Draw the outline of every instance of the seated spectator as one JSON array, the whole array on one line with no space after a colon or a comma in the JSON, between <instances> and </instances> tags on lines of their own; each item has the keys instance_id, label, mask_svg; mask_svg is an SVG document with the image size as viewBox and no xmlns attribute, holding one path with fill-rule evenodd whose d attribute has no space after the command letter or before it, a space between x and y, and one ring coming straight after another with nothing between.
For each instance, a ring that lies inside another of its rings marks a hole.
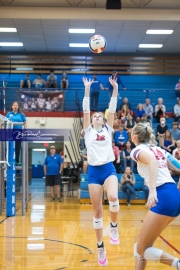
<instances>
[{"instance_id":1,"label":"seated spectator","mask_svg":"<svg viewBox=\"0 0 180 270\"><path fill-rule=\"evenodd\" d=\"M40 74L39 73L37 79L34 80L33 84L33 86L34 84L36 89L40 89L44 87L43 86L47 83L45 83L44 79L42 79Z\"/></svg>"},{"instance_id":2,"label":"seated spectator","mask_svg":"<svg viewBox=\"0 0 180 270\"><path fill-rule=\"evenodd\" d=\"M127 195L127 204L128 208L130 205L130 201L132 193L137 199L139 197L137 193L136 193L134 188L135 182L135 178L130 168L131 167L126 167L126 169L124 173L121 178L121 182L123 193L124 191Z\"/></svg>"},{"instance_id":3,"label":"seated spectator","mask_svg":"<svg viewBox=\"0 0 180 270\"><path fill-rule=\"evenodd\" d=\"M132 129L135 125L136 123L132 115L130 114L128 117L127 121L125 123L125 130L127 130L129 138L131 138L131 135Z\"/></svg>"},{"instance_id":4,"label":"seated spectator","mask_svg":"<svg viewBox=\"0 0 180 270\"><path fill-rule=\"evenodd\" d=\"M179 160L180 163L180 140L179 140L176 142L177 148L174 149L172 155L178 160Z\"/></svg>"},{"instance_id":5,"label":"seated spectator","mask_svg":"<svg viewBox=\"0 0 180 270\"><path fill-rule=\"evenodd\" d=\"M114 131L118 131L119 129L120 123L120 119L119 121L117 113L114 113L114 117L113 126Z\"/></svg>"},{"instance_id":6,"label":"seated spectator","mask_svg":"<svg viewBox=\"0 0 180 270\"><path fill-rule=\"evenodd\" d=\"M131 159L130 154L132 149L131 146L131 142L129 141L127 141L126 144L124 151L124 163L125 169L127 166L130 167L132 172L133 172L134 166L134 161L135 160Z\"/></svg>"},{"instance_id":7,"label":"seated spectator","mask_svg":"<svg viewBox=\"0 0 180 270\"><path fill-rule=\"evenodd\" d=\"M108 102L108 107L105 111L104 116L106 120L107 120L109 109L109 104Z\"/></svg>"},{"instance_id":8,"label":"seated spectator","mask_svg":"<svg viewBox=\"0 0 180 270\"><path fill-rule=\"evenodd\" d=\"M123 102L121 104L119 109L122 110L123 105L127 105L129 110L132 111L132 107L130 103L128 102L128 98L125 97L123 100Z\"/></svg>"},{"instance_id":9,"label":"seated spectator","mask_svg":"<svg viewBox=\"0 0 180 270\"><path fill-rule=\"evenodd\" d=\"M148 97L145 102L145 104L143 104L143 108L145 111L147 115L147 119L149 119L152 123L153 117L153 107L150 103L150 99Z\"/></svg>"},{"instance_id":10,"label":"seated spectator","mask_svg":"<svg viewBox=\"0 0 180 270\"><path fill-rule=\"evenodd\" d=\"M156 132L158 141L159 141L159 146L162 146L162 138L164 138L166 130L168 130L168 126L166 124L166 120L165 118L161 118L160 120L160 124L158 124Z\"/></svg>"},{"instance_id":11,"label":"seated spectator","mask_svg":"<svg viewBox=\"0 0 180 270\"><path fill-rule=\"evenodd\" d=\"M69 85L68 79L66 71L63 71L60 84L61 89L68 89Z\"/></svg>"},{"instance_id":12,"label":"seated spectator","mask_svg":"<svg viewBox=\"0 0 180 270\"><path fill-rule=\"evenodd\" d=\"M167 151L171 153L172 153L175 148L175 142L173 138L172 137L170 130L166 130L165 133L165 135L162 139L162 145L161 147Z\"/></svg>"},{"instance_id":13,"label":"seated spectator","mask_svg":"<svg viewBox=\"0 0 180 270\"><path fill-rule=\"evenodd\" d=\"M40 92L39 97L37 100L37 107L38 111L43 111L44 113L45 109L46 101L44 98L43 94L41 93Z\"/></svg>"},{"instance_id":14,"label":"seated spectator","mask_svg":"<svg viewBox=\"0 0 180 270\"><path fill-rule=\"evenodd\" d=\"M79 147L80 145L80 150L82 151L86 148L85 143L84 135L84 131L82 128L80 135L80 143Z\"/></svg>"},{"instance_id":15,"label":"seated spectator","mask_svg":"<svg viewBox=\"0 0 180 270\"><path fill-rule=\"evenodd\" d=\"M174 116L175 122L178 122L180 118L180 100L179 98L178 102L174 107Z\"/></svg>"},{"instance_id":16,"label":"seated spectator","mask_svg":"<svg viewBox=\"0 0 180 270\"><path fill-rule=\"evenodd\" d=\"M160 122L160 118L165 117L167 116L165 116L166 108L164 104L163 106L163 100L162 98L158 98L158 103L155 107L155 113L154 117L159 121L157 122Z\"/></svg>"},{"instance_id":17,"label":"seated spectator","mask_svg":"<svg viewBox=\"0 0 180 270\"><path fill-rule=\"evenodd\" d=\"M50 75L47 76L47 80L46 85L47 88L57 88L57 77L58 76L54 75L54 71L52 69L50 72Z\"/></svg>"},{"instance_id":18,"label":"seated spectator","mask_svg":"<svg viewBox=\"0 0 180 270\"><path fill-rule=\"evenodd\" d=\"M87 148L84 148L83 152L82 150L83 165L83 173L86 174L87 172L88 167L87 156Z\"/></svg>"},{"instance_id":19,"label":"seated spectator","mask_svg":"<svg viewBox=\"0 0 180 270\"><path fill-rule=\"evenodd\" d=\"M142 115L140 122L145 123L149 123L150 127L151 126L151 122L150 119L147 118L147 113L146 113Z\"/></svg>"},{"instance_id":20,"label":"seated spectator","mask_svg":"<svg viewBox=\"0 0 180 270\"><path fill-rule=\"evenodd\" d=\"M144 180L144 186L142 188L143 193L144 192L146 200L146 202L149 196L149 188ZM145 204L146 206L148 205L146 204Z\"/></svg>"},{"instance_id":21,"label":"seated spectator","mask_svg":"<svg viewBox=\"0 0 180 270\"><path fill-rule=\"evenodd\" d=\"M180 97L180 78L179 81L176 85L175 88L175 94L177 99L179 99Z\"/></svg>"},{"instance_id":22,"label":"seated spectator","mask_svg":"<svg viewBox=\"0 0 180 270\"><path fill-rule=\"evenodd\" d=\"M140 122L141 118L145 113L145 109L144 111L143 106L140 102L137 107L136 114L136 121L137 123Z\"/></svg>"},{"instance_id":23,"label":"seated spectator","mask_svg":"<svg viewBox=\"0 0 180 270\"><path fill-rule=\"evenodd\" d=\"M124 126L122 125L120 125L119 130L114 133L114 135L115 145L119 147L119 149L124 149L126 143L128 139L128 135L127 131L124 130Z\"/></svg>"},{"instance_id":24,"label":"seated spectator","mask_svg":"<svg viewBox=\"0 0 180 270\"><path fill-rule=\"evenodd\" d=\"M115 147L115 142L116 141L112 140L112 146L115 158L115 160L113 162L115 168L117 173L119 173L120 159L120 154L119 149L116 145Z\"/></svg>"},{"instance_id":25,"label":"seated spectator","mask_svg":"<svg viewBox=\"0 0 180 270\"><path fill-rule=\"evenodd\" d=\"M178 122L173 122L172 125L173 128L170 130L172 135L172 139L173 138L175 142L179 140L180 140L180 130L178 128Z\"/></svg>"},{"instance_id":26,"label":"seated spectator","mask_svg":"<svg viewBox=\"0 0 180 270\"><path fill-rule=\"evenodd\" d=\"M100 89L103 90L104 90L104 88L100 81L97 78L97 74L94 74L93 77L93 81L91 85L90 100L90 105L91 111L97 111L98 109L98 105L99 99Z\"/></svg>"},{"instance_id":27,"label":"seated spectator","mask_svg":"<svg viewBox=\"0 0 180 270\"><path fill-rule=\"evenodd\" d=\"M122 107L122 108L118 113L118 117L121 121L121 125L122 123L124 125L127 120L128 116L132 113L131 112L126 104L125 103Z\"/></svg>"},{"instance_id":28,"label":"seated spectator","mask_svg":"<svg viewBox=\"0 0 180 270\"><path fill-rule=\"evenodd\" d=\"M29 78L29 76L27 73L25 76L25 79L20 81L20 88L31 88L31 82Z\"/></svg>"},{"instance_id":29,"label":"seated spectator","mask_svg":"<svg viewBox=\"0 0 180 270\"><path fill-rule=\"evenodd\" d=\"M119 88L120 83L125 91L126 89L120 78L120 77L117 76L117 71L115 70L113 70L112 75L112 79L116 79L116 81L118 85ZM110 91L109 92L110 98L112 96L113 88L113 87L109 82L109 80L107 86L105 89Z\"/></svg>"}]
</instances>

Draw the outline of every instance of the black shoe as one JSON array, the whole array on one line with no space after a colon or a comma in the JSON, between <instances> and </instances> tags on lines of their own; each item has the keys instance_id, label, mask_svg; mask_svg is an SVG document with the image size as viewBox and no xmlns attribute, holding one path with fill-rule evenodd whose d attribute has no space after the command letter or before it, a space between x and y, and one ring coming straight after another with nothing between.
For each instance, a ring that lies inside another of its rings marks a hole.
<instances>
[{"instance_id":1,"label":"black shoe","mask_svg":"<svg viewBox=\"0 0 180 270\"><path fill-rule=\"evenodd\" d=\"M61 198L59 196L57 199L58 202L61 202Z\"/></svg>"},{"instance_id":2,"label":"black shoe","mask_svg":"<svg viewBox=\"0 0 180 270\"><path fill-rule=\"evenodd\" d=\"M105 200L104 201L104 205L109 205L109 203L107 199Z\"/></svg>"},{"instance_id":3,"label":"black shoe","mask_svg":"<svg viewBox=\"0 0 180 270\"><path fill-rule=\"evenodd\" d=\"M51 202L54 202L55 200L55 198L53 196L51 199Z\"/></svg>"},{"instance_id":4,"label":"black shoe","mask_svg":"<svg viewBox=\"0 0 180 270\"><path fill-rule=\"evenodd\" d=\"M128 202L126 203L127 207L130 207L130 205L131 207L130 202Z\"/></svg>"},{"instance_id":5,"label":"black shoe","mask_svg":"<svg viewBox=\"0 0 180 270\"><path fill-rule=\"evenodd\" d=\"M137 194L135 194L135 198L138 199L139 197L139 195Z\"/></svg>"}]
</instances>

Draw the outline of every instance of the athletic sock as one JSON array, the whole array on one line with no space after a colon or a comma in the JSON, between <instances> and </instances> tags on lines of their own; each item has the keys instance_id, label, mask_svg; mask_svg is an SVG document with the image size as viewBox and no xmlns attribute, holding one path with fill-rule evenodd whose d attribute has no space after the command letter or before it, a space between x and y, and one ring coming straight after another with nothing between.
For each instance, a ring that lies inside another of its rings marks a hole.
<instances>
[{"instance_id":1,"label":"athletic sock","mask_svg":"<svg viewBox=\"0 0 180 270\"><path fill-rule=\"evenodd\" d=\"M102 242L97 242L97 248L104 248L104 243Z\"/></svg>"},{"instance_id":2,"label":"athletic sock","mask_svg":"<svg viewBox=\"0 0 180 270\"><path fill-rule=\"evenodd\" d=\"M177 258L176 257L172 263L172 267L173 267L178 270L178 266L177 266L179 259Z\"/></svg>"},{"instance_id":3,"label":"athletic sock","mask_svg":"<svg viewBox=\"0 0 180 270\"><path fill-rule=\"evenodd\" d=\"M117 222L112 222L110 223L111 227L117 227Z\"/></svg>"}]
</instances>

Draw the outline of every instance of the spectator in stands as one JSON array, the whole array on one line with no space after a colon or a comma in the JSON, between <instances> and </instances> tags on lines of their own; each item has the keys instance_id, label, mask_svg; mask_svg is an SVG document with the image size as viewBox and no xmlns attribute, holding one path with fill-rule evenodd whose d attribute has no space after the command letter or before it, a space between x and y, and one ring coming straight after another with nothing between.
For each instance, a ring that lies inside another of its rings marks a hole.
<instances>
[{"instance_id":1,"label":"spectator in stands","mask_svg":"<svg viewBox=\"0 0 180 270\"><path fill-rule=\"evenodd\" d=\"M46 85L47 88L57 88L57 77L58 76L54 75L54 71L52 70L50 70L50 75L47 76L47 80Z\"/></svg>"},{"instance_id":2,"label":"spectator in stands","mask_svg":"<svg viewBox=\"0 0 180 270\"><path fill-rule=\"evenodd\" d=\"M150 103L150 99L148 97L145 102L145 104L143 104L143 108L145 111L147 115L147 119L149 119L152 123L153 117L153 107Z\"/></svg>"},{"instance_id":3,"label":"spectator in stands","mask_svg":"<svg viewBox=\"0 0 180 270\"><path fill-rule=\"evenodd\" d=\"M144 113L141 118L140 122L145 123L149 123L150 127L151 125L151 121L152 120L148 119L148 117L147 113Z\"/></svg>"},{"instance_id":4,"label":"spectator in stands","mask_svg":"<svg viewBox=\"0 0 180 270\"><path fill-rule=\"evenodd\" d=\"M121 151L122 148L123 150L128 139L128 135L127 131L124 130L124 125L121 124L119 127L119 130L114 133L114 138L116 146L118 146Z\"/></svg>"},{"instance_id":5,"label":"spectator in stands","mask_svg":"<svg viewBox=\"0 0 180 270\"><path fill-rule=\"evenodd\" d=\"M112 75L112 79L116 79L116 81L118 85L119 88L120 85L120 83L125 91L126 89L120 78L120 77L117 76L117 71L115 70L113 70ZM110 96L111 97L112 96L113 88L111 84L109 82L108 80L108 83L107 88L104 89L109 90Z\"/></svg>"},{"instance_id":6,"label":"spectator in stands","mask_svg":"<svg viewBox=\"0 0 180 270\"><path fill-rule=\"evenodd\" d=\"M123 105L127 105L129 110L132 111L132 107L130 103L129 104L128 99L126 96L123 100L123 101L120 106L120 111L122 109Z\"/></svg>"},{"instance_id":7,"label":"spectator in stands","mask_svg":"<svg viewBox=\"0 0 180 270\"><path fill-rule=\"evenodd\" d=\"M120 124L120 120L118 118L118 114L116 113L114 113L114 117L113 126L114 131L118 131L119 129Z\"/></svg>"},{"instance_id":8,"label":"spectator in stands","mask_svg":"<svg viewBox=\"0 0 180 270\"><path fill-rule=\"evenodd\" d=\"M179 160L180 163L180 140L179 140L176 142L177 148L174 149L172 155L178 160Z\"/></svg>"},{"instance_id":9,"label":"spectator in stands","mask_svg":"<svg viewBox=\"0 0 180 270\"><path fill-rule=\"evenodd\" d=\"M37 98L37 107L38 111L45 111L46 100L45 100L43 95L41 92L39 95L39 98Z\"/></svg>"},{"instance_id":10,"label":"spectator in stands","mask_svg":"<svg viewBox=\"0 0 180 270\"><path fill-rule=\"evenodd\" d=\"M167 116L165 116L166 108L164 104L163 106L163 100L162 98L158 98L158 103L155 107L155 117L160 123L160 118L165 117Z\"/></svg>"},{"instance_id":11,"label":"spectator in stands","mask_svg":"<svg viewBox=\"0 0 180 270\"><path fill-rule=\"evenodd\" d=\"M115 140L112 140L112 146L115 158L114 162L113 163L117 173L119 173L120 159L120 152L118 147L116 146L115 145Z\"/></svg>"},{"instance_id":12,"label":"spectator in stands","mask_svg":"<svg viewBox=\"0 0 180 270\"><path fill-rule=\"evenodd\" d=\"M27 128L26 116L22 112L17 101L14 101L11 106L10 110L6 115L7 118L13 122L23 122L24 124L24 129L28 129ZM15 141L15 157L16 165L19 165L20 158L21 142L22 141ZM13 129L22 129L22 127L21 125L17 126L18 125L14 126L13 125Z\"/></svg>"},{"instance_id":13,"label":"spectator in stands","mask_svg":"<svg viewBox=\"0 0 180 270\"><path fill-rule=\"evenodd\" d=\"M167 151L171 153L172 153L175 148L175 142L171 134L170 130L166 130L165 135L162 139L162 145L161 147Z\"/></svg>"},{"instance_id":14,"label":"spectator in stands","mask_svg":"<svg viewBox=\"0 0 180 270\"><path fill-rule=\"evenodd\" d=\"M168 126L166 124L166 117L165 119L164 117L160 119L160 124L158 124L156 132L158 141L159 141L159 146L163 145L162 144L162 138L164 138L166 130L168 130Z\"/></svg>"},{"instance_id":15,"label":"spectator in stands","mask_svg":"<svg viewBox=\"0 0 180 270\"><path fill-rule=\"evenodd\" d=\"M107 121L107 118L109 110L109 104L108 102L108 107L105 111L104 116Z\"/></svg>"},{"instance_id":16,"label":"spectator in stands","mask_svg":"<svg viewBox=\"0 0 180 270\"><path fill-rule=\"evenodd\" d=\"M38 74L37 79L36 78L33 82L33 86L34 84L36 89L39 89L44 88L42 87L47 84L45 82L44 79L42 79L40 74Z\"/></svg>"},{"instance_id":17,"label":"spectator in stands","mask_svg":"<svg viewBox=\"0 0 180 270\"><path fill-rule=\"evenodd\" d=\"M135 178L130 168L131 167L126 167L126 169L124 173L121 178L122 189L127 195L127 204L128 208L130 205L130 201L132 193L137 199L139 197L137 193L136 193L134 188L135 182Z\"/></svg>"},{"instance_id":18,"label":"spectator in stands","mask_svg":"<svg viewBox=\"0 0 180 270\"><path fill-rule=\"evenodd\" d=\"M130 114L128 117L128 118L125 124L125 130L127 130L129 138L131 138L131 135L132 129L135 125L136 123L132 115Z\"/></svg>"},{"instance_id":19,"label":"spectator in stands","mask_svg":"<svg viewBox=\"0 0 180 270\"><path fill-rule=\"evenodd\" d=\"M175 88L175 94L177 99L179 99L180 97L180 78L179 81L176 85Z\"/></svg>"},{"instance_id":20,"label":"spectator in stands","mask_svg":"<svg viewBox=\"0 0 180 270\"><path fill-rule=\"evenodd\" d=\"M60 84L61 89L68 89L69 85L68 77L66 71L63 71Z\"/></svg>"},{"instance_id":21,"label":"spectator in stands","mask_svg":"<svg viewBox=\"0 0 180 270\"><path fill-rule=\"evenodd\" d=\"M98 103L99 99L100 89L103 90L104 90L104 88L100 81L97 78L97 74L94 74L93 77L93 81L91 85L90 99L91 105L90 104L91 110L91 111L95 111L98 110Z\"/></svg>"},{"instance_id":22,"label":"spectator in stands","mask_svg":"<svg viewBox=\"0 0 180 270\"><path fill-rule=\"evenodd\" d=\"M174 116L175 122L178 122L180 118L180 100L179 98L178 102L174 107Z\"/></svg>"},{"instance_id":23,"label":"spectator in stands","mask_svg":"<svg viewBox=\"0 0 180 270\"><path fill-rule=\"evenodd\" d=\"M143 193L144 192L146 199L147 200L149 196L149 188L144 180L144 186L142 188ZM146 206L148 205L146 204L145 204Z\"/></svg>"},{"instance_id":24,"label":"spectator in stands","mask_svg":"<svg viewBox=\"0 0 180 270\"><path fill-rule=\"evenodd\" d=\"M51 198L51 202L53 202L55 201L54 190L54 186L56 186L57 197L57 201L60 202L61 202L60 191L61 180L61 176L60 176L63 170L63 161L60 155L57 154L55 146L51 146L50 149L50 155L49 155L45 158L44 165L44 174L46 177L46 185L49 186L50 186Z\"/></svg>"},{"instance_id":25,"label":"spectator in stands","mask_svg":"<svg viewBox=\"0 0 180 270\"><path fill-rule=\"evenodd\" d=\"M172 135L172 139L173 138L175 142L179 140L180 140L180 130L178 128L178 122L173 122L172 125L173 128L170 130Z\"/></svg>"},{"instance_id":26,"label":"spectator in stands","mask_svg":"<svg viewBox=\"0 0 180 270\"><path fill-rule=\"evenodd\" d=\"M122 108L118 113L118 117L120 120L122 125L123 124L124 125L127 120L128 116L132 113L131 112L126 104L125 103L122 107Z\"/></svg>"},{"instance_id":27,"label":"spectator in stands","mask_svg":"<svg viewBox=\"0 0 180 270\"><path fill-rule=\"evenodd\" d=\"M20 81L20 88L31 88L31 82L29 78L29 76L27 73L25 76L25 79Z\"/></svg>"},{"instance_id":28,"label":"spectator in stands","mask_svg":"<svg viewBox=\"0 0 180 270\"><path fill-rule=\"evenodd\" d=\"M129 141L127 141L125 147L124 152L123 150L124 154L124 164L125 168L128 167L130 167L132 172L133 172L134 168L134 161L135 160L131 159L130 154L132 149L131 146L131 142Z\"/></svg>"},{"instance_id":29,"label":"spectator in stands","mask_svg":"<svg viewBox=\"0 0 180 270\"><path fill-rule=\"evenodd\" d=\"M85 143L84 135L84 131L82 128L80 135L80 150L82 151L86 148Z\"/></svg>"},{"instance_id":30,"label":"spectator in stands","mask_svg":"<svg viewBox=\"0 0 180 270\"><path fill-rule=\"evenodd\" d=\"M141 119L144 114L146 114L145 109L144 111L143 106L140 102L137 107L136 114L136 121L137 123L140 122Z\"/></svg>"},{"instance_id":31,"label":"spectator in stands","mask_svg":"<svg viewBox=\"0 0 180 270\"><path fill-rule=\"evenodd\" d=\"M87 156L87 149L86 146L82 152L83 162L83 173L86 174L87 172L88 167Z\"/></svg>"}]
</instances>

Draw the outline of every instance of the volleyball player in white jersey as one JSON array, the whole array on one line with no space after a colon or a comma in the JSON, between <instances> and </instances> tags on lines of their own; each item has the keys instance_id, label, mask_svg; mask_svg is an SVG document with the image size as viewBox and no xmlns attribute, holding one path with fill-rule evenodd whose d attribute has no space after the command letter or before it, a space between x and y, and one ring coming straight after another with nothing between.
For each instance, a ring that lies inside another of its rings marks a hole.
<instances>
[{"instance_id":1,"label":"volleyball player in white jersey","mask_svg":"<svg viewBox=\"0 0 180 270\"><path fill-rule=\"evenodd\" d=\"M114 154L112 148L112 138L114 114L116 110L117 104L118 85L116 81L109 77L109 80L114 89L109 106L109 110L107 119L107 123L105 125L103 113L98 112L94 113L90 120L90 100L89 96L90 88L92 82L84 78L83 80L85 87L85 93L83 101L84 122L85 142L87 148L88 172L88 184L93 210L93 226L95 230L97 242L98 254L98 262L100 266L105 266L109 263L106 257L106 251L104 247L103 240L103 216L102 201L103 183L107 192L109 202L110 210L111 221L110 226L110 243L115 245L119 244L119 238L117 226L117 220L119 208L118 193L118 182L115 169L113 164L114 158Z\"/></svg>"},{"instance_id":2,"label":"volleyball player in white jersey","mask_svg":"<svg viewBox=\"0 0 180 270\"><path fill-rule=\"evenodd\" d=\"M154 242L161 233L168 225L171 222L180 214L180 193L176 186L176 185L169 172L168 167L169 166L176 170L180 169L179 163L171 154L167 153L162 149L156 146L156 143L153 131L147 124L139 123L133 128L131 137L133 142L137 147L131 151L131 156L137 163L139 174L142 176L149 187L150 192L147 204L150 208L143 222L139 235L137 237L137 241L134 246L134 255L136 259L136 263L135 270L144 270L146 267L147 261L159 262L173 267L176 269L180 270L180 263L179 259L172 256L163 250L153 247Z\"/></svg>"}]
</instances>

